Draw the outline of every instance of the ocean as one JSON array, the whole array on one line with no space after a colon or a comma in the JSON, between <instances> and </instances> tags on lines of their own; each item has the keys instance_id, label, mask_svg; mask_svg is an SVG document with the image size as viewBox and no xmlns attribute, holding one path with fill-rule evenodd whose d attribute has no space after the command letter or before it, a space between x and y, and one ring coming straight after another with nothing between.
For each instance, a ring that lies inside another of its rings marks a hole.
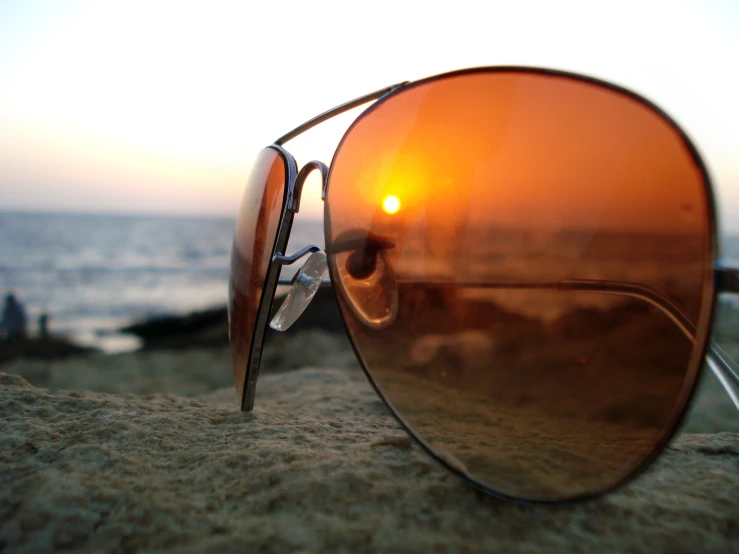
<instances>
[{"instance_id":1,"label":"ocean","mask_svg":"<svg viewBox=\"0 0 739 554\"><path fill-rule=\"evenodd\" d=\"M139 347L136 338L115 332L132 321L164 314L184 314L192 311L225 304L227 300L229 265L235 218L138 216L92 214L0 213L0 293L14 292L25 307L31 333L37 333L39 315L48 313L50 332L66 336L78 343L100 348L108 352L126 351ZM323 245L322 222L296 220L289 249L311 242ZM290 277L289 268L282 276Z\"/></svg>"},{"instance_id":2,"label":"ocean","mask_svg":"<svg viewBox=\"0 0 739 554\"><path fill-rule=\"evenodd\" d=\"M108 352L132 350L139 346L136 338L118 334L116 330L134 321L165 314L182 314L226 303L230 256L235 218L202 217L134 216L89 214L13 213L0 212L0 293L14 292L25 307L31 333L37 333L39 316L43 313L49 314L51 333L64 335L81 344L98 347ZM287 252L292 252L310 242L323 246L322 222L296 218ZM739 263L739 236L722 236L725 261ZM294 270L286 267L282 277L289 278Z\"/></svg>"}]
</instances>

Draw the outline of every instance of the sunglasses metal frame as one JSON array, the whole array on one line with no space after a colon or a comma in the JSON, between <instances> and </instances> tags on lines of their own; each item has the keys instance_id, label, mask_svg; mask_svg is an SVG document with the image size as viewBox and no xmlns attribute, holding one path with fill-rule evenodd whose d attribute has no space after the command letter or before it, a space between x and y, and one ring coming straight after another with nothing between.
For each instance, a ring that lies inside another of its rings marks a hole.
<instances>
[{"instance_id":1,"label":"sunglasses metal frame","mask_svg":"<svg viewBox=\"0 0 739 554\"><path fill-rule=\"evenodd\" d=\"M672 438L689 407L703 359L722 384L739 410L739 368L719 346L708 341L717 294L722 292L739 293L739 269L717 264L718 241L715 202L710 178L703 162L691 140L669 115L649 100L625 88L591 77L558 70L531 67L501 66L465 69L442 74L411 82L407 81L383 88L340 105L315 117L282 136L268 147L280 155L286 167L285 198L257 315L246 371L241 407L245 411L252 411L265 333L277 286L291 283L279 280L281 266L293 263L309 253L320 250L318 246L308 245L291 256L284 255L295 215L299 210L301 193L306 179L312 171L320 171L323 182L321 198L325 201L331 169L321 162L311 161L298 171L296 159L282 146L288 141L332 117L373 101L377 101L354 120L345 133L344 138L359 120L368 114L385 99L407 88L454 76L476 73L510 72L543 74L567 78L607 88L636 100L652 109L676 130L688 148L702 175L708 208L708 240L709 274L705 278L703 295L704 301L709 303L696 327L666 296L645 286L619 282L575 280L544 283L528 283L519 285L489 283L475 284L487 287L528 288L586 291L632 296L646 301L667 315L696 346L686 377L689 381L678 401L680 408L648 455L620 481L605 489L556 500L524 500L493 490L471 476L451 458L439 454L411 428L385 397L371 375L347 328L347 334L366 375L380 397L403 427L438 461L475 488L502 499L535 504L561 504L600 496L620 487L635 478L650 465ZM326 206L323 231L330 237L330 223ZM329 271L332 280L336 274L330 262ZM335 295L341 294L339 287L333 287ZM341 147L341 142L334 153L334 158ZM330 286L331 281L322 283Z\"/></svg>"}]
</instances>

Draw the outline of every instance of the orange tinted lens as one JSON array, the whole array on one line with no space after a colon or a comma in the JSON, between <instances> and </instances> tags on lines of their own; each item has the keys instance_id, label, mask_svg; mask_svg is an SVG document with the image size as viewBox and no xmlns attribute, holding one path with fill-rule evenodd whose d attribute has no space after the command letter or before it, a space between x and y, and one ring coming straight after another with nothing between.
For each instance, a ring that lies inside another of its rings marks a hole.
<instances>
[{"instance_id":1,"label":"orange tinted lens","mask_svg":"<svg viewBox=\"0 0 739 554\"><path fill-rule=\"evenodd\" d=\"M239 399L241 401L257 315L266 277L274 246L283 205L286 175L285 164L281 156L274 150L267 148L260 153L247 183L237 220L232 252L229 288L229 333L232 353L234 377Z\"/></svg>"},{"instance_id":2,"label":"orange tinted lens","mask_svg":"<svg viewBox=\"0 0 739 554\"><path fill-rule=\"evenodd\" d=\"M624 92L573 77L533 72L500 71L449 76L412 86L371 107L347 132L334 158L327 193L327 251L341 309L362 362L391 407L439 458L471 479L500 494L530 500L558 500L596 493L615 486L651 458L672 432L692 390L707 331L713 287L708 283L713 249L710 206L702 168L679 131L657 110ZM677 323L697 334L696 348Z\"/></svg>"}]
</instances>

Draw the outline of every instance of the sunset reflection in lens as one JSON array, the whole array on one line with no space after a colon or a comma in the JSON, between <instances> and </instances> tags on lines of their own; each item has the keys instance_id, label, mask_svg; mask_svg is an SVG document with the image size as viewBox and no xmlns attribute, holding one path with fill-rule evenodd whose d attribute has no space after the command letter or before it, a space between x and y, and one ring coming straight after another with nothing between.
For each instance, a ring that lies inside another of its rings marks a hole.
<instances>
[{"instance_id":1,"label":"sunset reflection in lens","mask_svg":"<svg viewBox=\"0 0 739 554\"><path fill-rule=\"evenodd\" d=\"M383 210L389 214L393 214L397 213L400 208L400 202L398 198L393 195L389 195L384 198L382 204Z\"/></svg>"},{"instance_id":2,"label":"sunset reflection in lens","mask_svg":"<svg viewBox=\"0 0 739 554\"><path fill-rule=\"evenodd\" d=\"M341 309L362 362L391 406L438 457L470 478L503 495L530 500L557 500L592 494L612 487L635 471L672 430L694 383L711 308L706 280L711 263L710 212L702 168L676 127L654 109L620 91L569 77L531 72L502 71L456 75L410 87L373 107L347 132L333 160L326 198L327 249ZM665 312L642 297L558 289L551 284L576 280L625 282L645 288L672 305L700 330L696 349ZM388 302L374 282L388 286L388 279L351 271L351 261L377 255L396 292L395 313L378 328L355 307ZM356 236L382 236L392 248L376 248ZM354 236L354 253L332 247L345 236ZM387 210L386 198L401 199L398 210Z\"/></svg>"}]
</instances>

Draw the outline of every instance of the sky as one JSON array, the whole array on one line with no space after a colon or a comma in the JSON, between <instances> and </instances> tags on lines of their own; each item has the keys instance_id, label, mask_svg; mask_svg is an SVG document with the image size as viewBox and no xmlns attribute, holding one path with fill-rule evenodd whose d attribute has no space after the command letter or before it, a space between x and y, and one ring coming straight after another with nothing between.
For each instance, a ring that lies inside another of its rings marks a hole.
<instances>
[{"instance_id":1,"label":"sky","mask_svg":"<svg viewBox=\"0 0 739 554\"><path fill-rule=\"evenodd\" d=\"M101 212L235 215L249 170L260 149L304 121L340 103L391 84L461 68L494 65L521 65L547 67L584 73L628 87L657 103L685 129L704 158L713 179L723 230L739 231L739 46L739 1L648 1L469 2L462 0L440 4L425 2L250 2L0 0L0 209ZM359 112L354 111L287 144L300 163L316 158L328 163L344 129ZM305 190L301 210L311 217L322 213L319 184L314 178Z\"/></svg>"}]
</instances>

